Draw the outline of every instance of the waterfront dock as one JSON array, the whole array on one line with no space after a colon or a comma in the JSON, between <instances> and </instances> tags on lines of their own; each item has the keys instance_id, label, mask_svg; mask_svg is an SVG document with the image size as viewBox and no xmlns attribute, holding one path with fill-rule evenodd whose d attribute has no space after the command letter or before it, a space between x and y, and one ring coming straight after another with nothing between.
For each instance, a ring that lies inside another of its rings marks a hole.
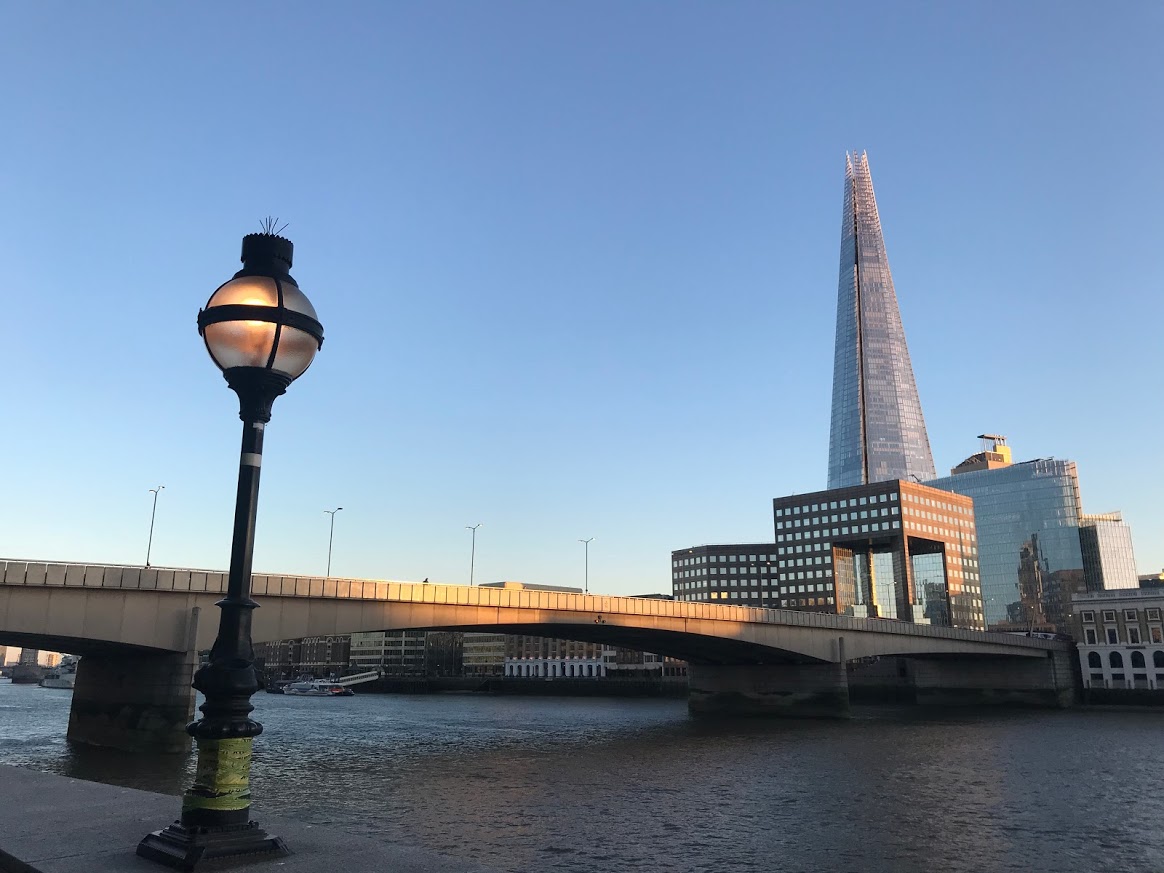
<instances>
[{"instance_id":1,"label":"waterfront dock","mask_svg":"<svg viewBox=\"0 0 1164 873\"><path fill-rule=\"evenodd\" d=\"M5 802L0 804L0 873L156 873L168 869L135 855L136 845L149 832L165 826L179 812L180 798L75 779L1 764L0 781ZM334 825L317 825L264 813L259 809L255 815L267 831L283 837L294 854L249 863L239 868L254 872L303 873L339 868L347 873L376 873L389 869L398 873L497 873L470 861L440 856L417 849L395 846L373 838L349 833Z\"/></svg>"}]
</instances>

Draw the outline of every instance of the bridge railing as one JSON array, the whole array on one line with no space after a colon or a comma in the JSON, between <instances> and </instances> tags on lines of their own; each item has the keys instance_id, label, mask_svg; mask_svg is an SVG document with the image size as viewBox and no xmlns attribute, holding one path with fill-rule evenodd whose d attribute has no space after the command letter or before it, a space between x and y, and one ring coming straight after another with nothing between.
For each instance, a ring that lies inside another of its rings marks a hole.
<instances>
[{"instance_id":1,"label":"bridge railing","mask_svg":"<svg viewBox=\"0 0 1164 873\"><path fill-rule=\"evenodd\" d=\"M508 588L476 587L396 581L253 574L252 591L256 597L282 597L409 602L472 607L533 609L593 614L598 621L602 615L635 615L679 619L760 623L983 641L989 639L1006 644L1036 648L1055 648L1053 641L890 620L857 618L843 615L711 603ZM2 585L161 591L189 594L224 594L228 575L220 571L190 569L2 560L0 566Z\"/></svg>"}]
</instances>

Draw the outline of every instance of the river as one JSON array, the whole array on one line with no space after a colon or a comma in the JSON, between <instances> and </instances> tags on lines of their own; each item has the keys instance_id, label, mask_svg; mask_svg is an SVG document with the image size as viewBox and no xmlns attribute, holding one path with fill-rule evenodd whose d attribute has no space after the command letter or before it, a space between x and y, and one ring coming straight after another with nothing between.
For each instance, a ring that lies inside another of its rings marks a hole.
<instances>
[{"instance_id":1,"label":"river","mask_svg":"<svg viewBox=\"0 0 1164 873\"><path fill-rule=\"evenodd\" d=\"M1164 871L1163 711L862 709L849 721L690 719L682 700L371 695L323 700L259 694L253 700L266 732L257 741L252 782L256 818L274 812L478 861L506 871L592 873L631 871L887 871L1061 871ZM0 682L0 762L178 795L192 775L193 758L135 756L69 746L65 740L70 693ZM178 812L159 810L158 827Z\"/></svg>"}]
</instances>

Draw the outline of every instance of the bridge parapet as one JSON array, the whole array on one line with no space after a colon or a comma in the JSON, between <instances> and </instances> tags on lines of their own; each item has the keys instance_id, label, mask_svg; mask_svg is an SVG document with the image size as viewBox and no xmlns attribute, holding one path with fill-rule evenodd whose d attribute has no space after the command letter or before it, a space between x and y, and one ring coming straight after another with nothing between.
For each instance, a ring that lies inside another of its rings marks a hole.
<instances>
[{"instance_id":1,"label":"bridge parapet","mask_svg":"<svg viewBox=\"0 0 1164 873\"><path fill-rule=\"evenodd\" d=\"M1002 645L1010 649L1051 650L1063 648L1064 642L883 619L868 619L820 613L649 598L394 581L265 574L252 575L252 594L261 598L303 598L317 600L389 602L508 609L531 609L554 613L589 613L597 617L654 617L685 620L716 621L910 637ZM38 588L73 588L217 595L226 592L227 574L221 571L195 569L2 560L2 585Z\"/></svg>"}]
</instances>

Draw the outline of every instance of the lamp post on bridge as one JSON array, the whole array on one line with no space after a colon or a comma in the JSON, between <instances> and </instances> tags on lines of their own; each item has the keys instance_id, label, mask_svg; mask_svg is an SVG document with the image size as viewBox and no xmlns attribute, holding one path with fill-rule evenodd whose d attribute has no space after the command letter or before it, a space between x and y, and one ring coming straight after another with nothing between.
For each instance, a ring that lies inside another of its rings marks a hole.
<instances>
[{"instance_id":1,"label":"lamp post on bridge","mask_svg":"<svg viewBox=\"0 0 1164 873\"><path fill-rule=\"evenodd\" d=\"M588 593L588 545L596 538L592 537L587 539L579 539L578 541L584 544L584 594Z\"/></svg>"},{"instance_id":2,"label":"lamp post on bridge","mask_svg":"<svg viewBox=\"0 0 1164 873\"><path fill-rule=\"evenodd\" d=\"M466 526L466 529L470 529L472 533L471 552L470 579L470 586L472 587L474 583L473 581L475 558L475 538L476 530L484 523L480 523L470 526Z\"/></svg>"},{"instance_id":3,"label":"lamp post on bridge","mask_svg":"<svg viewBox=\"0 0 1164 873\"><path fill-rule=\"evenodd\" d=\"M323 330L313 307L289 273L294 245L275 232L274 223L267 221L263 233L245 235L242 246L243 269L215 291L198 317L198 327L211 357L238 398L243 429L227 596L216 604L221 609L219 626L208 664L196 671L193 686L205 695L201 718L186 727L199 746L194 784L184 793L180 820L145 837L138 846L136 854L175 868L192 871L201 863L232 856L288 853L282 838L269 835L250 819L250 768L253 738L262 733L262 725L250 718L250 698L258 689L251 635L253 610L259 606L249 597L263 438L274 400L309 367L323 340Z\"/></svg>"},{"instance_id":4,"label":"lamp post on bridge","mask_svg":"<svg viewBox=\"0 0 1164 873\"><path fill-rule=\"evenodd\" d=\"M338 507L333 510L324 510L324 512L330 515L330 521L329 542L327 564L326 577L330 579L330 567L332 551L332 547L334 534L334 522L335 514L343 509L343 507Z\"/></svg>"},{"instance_id":5,"label":"lamp post on bridge","mask_svg":"<svg viewBox=\"0 0 1164 873\"><path fill-rule=\"evenodd\" d=\"M155 489L149 489L149 493L153 493L153 502L147 547L147 553L145 563L145 569L150 569L150 555L152 547L152 535L156 513L157 501L160 491L164 489L164 485L160 485Z\"/></svg>"}]
</instances>

